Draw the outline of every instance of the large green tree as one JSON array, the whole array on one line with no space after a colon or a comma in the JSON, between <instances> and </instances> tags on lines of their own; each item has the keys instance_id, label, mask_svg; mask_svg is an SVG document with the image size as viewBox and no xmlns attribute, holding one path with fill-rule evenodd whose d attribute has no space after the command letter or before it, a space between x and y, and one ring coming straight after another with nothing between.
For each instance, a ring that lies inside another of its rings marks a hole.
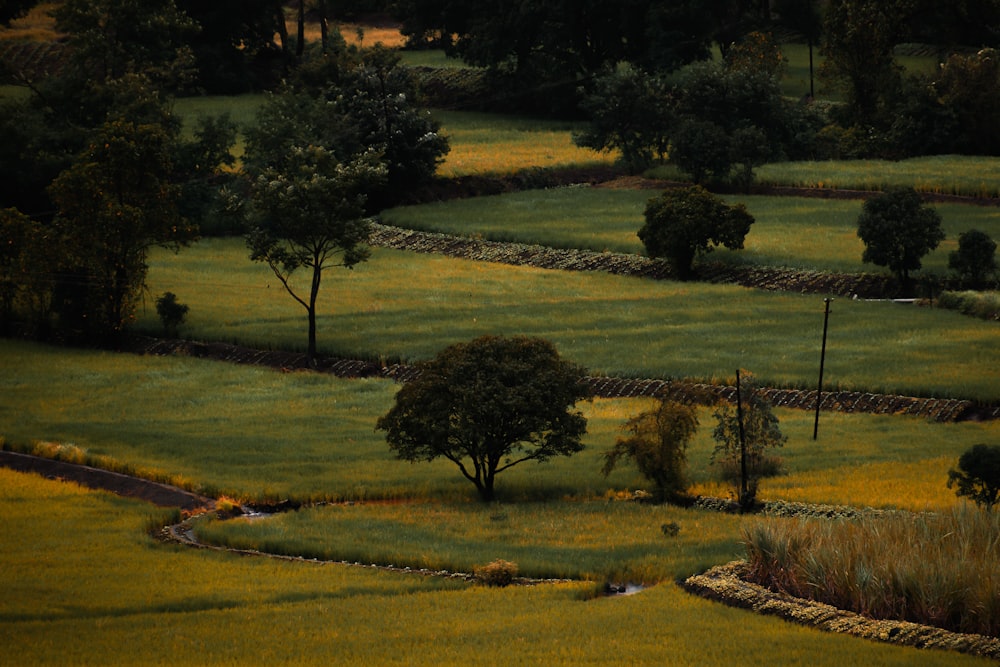
<instances>
[{"instance_id":1,"label":"large green tree","mask_svg":"<svg viewBox=\"0 0 1000 667\"><path fill-rule=\"evenodd\" d=\"M378 47L364 51L350 50L334 55L323 56L303 64L285 87L266 104L256 126L248 129L248 144L244 164L250 172L272 166L279 167L292 148L312 145L324 147L343 160L371 151L378 152L386 166L386 176L381 185L374 183L367 194L369 210L377 210L396 203L429 182L449 148L448 139L439 132L440 126L417 102L418 96L412 76L400 63L398 54Z\"/></svg>"},{"instance_id":2,"label":"large green tree","mask_svg":"<svg viewBox=\"0 0 1000 667\"><path fill-rule=\"evenodd\" d=\"M997 155L1000 151L1000 49L984 48L973 54L953 54L942 64L933 83L933 89L943 106L954 115L960 134L955 149L968 154Z\"/></svg>"},{"instance_id":3,"label":"large green tree","mask_svg":"<svg viewBox=\"0 0 1000 667\"><path fill-rule=\"evenodd\" d=\"M645 223L639 231L638 235L650 257L663 257L670 260L679 277L686 279L692 275L692 266L694 258L712 251L714 246L722 245L730 249L742 249L745 238L754 220L742 204L729 206L700 186L668 190L648 201L645 211Z\"/></svg>"},{"instance_id":4,"label":"large green tree","mask_svg":"<svg viewBox=\"0 0 1000 667\"><path fill-rule=\"evenodd\" d=\"M894 47L905 38L909 18L916 0L887 0L876 2L869 0L829 0L824 13L822 52L826 56L820 72L828 79L844 89L847 99L847 112L846 124L867 127L884 127L890 122L894 101L898 96L901 79L901 68L894 59Z\"/></svg>"},{"instance_id":5,"label":"large green tree","mask_svg":"<svg viewBox=\"0 0 1000 667\"><path fill-rule=\"evenodd\" d=\"M598 151L620 151L622 162L631 173L637 173L649 167L656 158L662 160L667 152L671 122L670 90L663 78L631 66L621 66L597 80L581 102L581 108L590 118L590 127L573 136L574 144Z\"/></svg>"},{"instance_id":6,"label":"large green tree","mask_svg":"<svg viewBox=\"0 0 1000 667\"><path fill-rule=\"evenodd\" d=\"M455 464L466 479L473 483L483 501L494 500L496 475L526 461L544 462L556 456L568 456L584 449L581 439L586 431L586 418L573 406L590 395L582 367L562 359L553 345L544 339L524 337L483 336L466 343L458 343L444 349L432 360L418 364L419 378L403 385L397 393L393 407L377 421L376 429L385 431L387 442L398 458L413 462L443 458Z\"/></svg>"},{"instance_id":7,"label":"large green tree","mask_svg":"<svg viewBox=\"0 0 1000 667\"><path fill-rule=\"evenodd\" d=\"M67 0L56 7L55 14L58 29L69 34L70 64L76 77L98 84L130 74L143 74L159 87L171 90L181 89L191 83L195 73L193 57L188 42L198 30L197 24L178 7L173 0Z\"/></svg>"},{"instance_id":8,"label":"large green tree","mask_svg":"<svg viewBox=\"0 0 1000 667\"><path fill-rule=\"evenodd\" d=\"M865 262L887 267L898 279L905 289L910 286L910 272L921 269L923 257L938 246L945 236L941 226L941 216L935 209L924 205L918 193L911 188L900 188L878 195L865 201L858 219L857 235L866 246L861 259Z\"/></svg>"}]
</instances>

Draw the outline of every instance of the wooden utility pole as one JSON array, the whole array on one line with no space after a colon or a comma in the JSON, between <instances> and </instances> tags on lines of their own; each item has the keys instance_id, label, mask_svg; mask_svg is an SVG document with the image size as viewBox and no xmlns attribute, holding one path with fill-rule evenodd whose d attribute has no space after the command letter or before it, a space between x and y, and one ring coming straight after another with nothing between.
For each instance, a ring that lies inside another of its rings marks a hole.
<instances>
[{"instance_id":1,"label":"wooden utility pole","mask_svg":"<svg viewBox=\"0 0 1000 667\"><path fill-rule=\"evenodd\" d=\"M818 426L822 392L826 345L827 339L827 333L831 299L824 298L825 308L822 342L818 385L816 403L813 439L817 441L818 433Z\"/></svg>"},{"instance_id":2,"label":"wooden utility pole","mask_svg":"<svg viewBox=\"0 0 1000 667\"><path fill-rule=\"evenodd\" d=\"M740 372L738 368L736 371L736 386L737 408L738 430L740 445L741 467L741 478L739 502L742 510L748 493L745 434L744 425L740 379Z\"/></svg>"}]
</instances>

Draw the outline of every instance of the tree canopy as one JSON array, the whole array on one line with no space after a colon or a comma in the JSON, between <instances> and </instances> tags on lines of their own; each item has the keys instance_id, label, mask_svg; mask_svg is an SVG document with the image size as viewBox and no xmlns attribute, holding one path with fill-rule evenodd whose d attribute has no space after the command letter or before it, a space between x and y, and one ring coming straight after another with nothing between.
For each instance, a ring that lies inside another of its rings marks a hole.
<instances>
[{"instance_id":1,"label":"tree canopy","mask_svg":"<svg viewBox=\"0 0 1000 667\"><path fill-rule=\"evenodd\" d=\"M728 205L700 186L668 190L648 201L645 211L645 223L637 233L650 257L664 257L670 260L677 274L683 279L692 276L692 265L695 257L711 252L714 246L721 245L734 250L743 248L744 240L754 220L742 204Z\"/></svg>"},{"instance_id":2,"label":"tree canopy","mask_svg":"<svg viewBox=\"0 0 1000 667\"><path fill-rule=\"evenodd\" d=\"M561 358L554 346L542 338L485 336L446 347L432 360L418 364L419 377L401 387L389 412L378 420L376 428L386 432L386 441L399 459L415 462L444 458L455 464L465 478L472 482L484 502L495 498L496 475L525 461L544 462L556 456L569 456L584 449L581 439L586 431L586 418L573 406L591 395L584 381L585 369Z\"/></svg>"},{"instance_id":3,"label":"tree canopy","mask_svg":"<svg viewBox=\"0 0 1000 667\"><path fill-rule=\"evenodd\" d=\"M1000 500L1000 446L995 445L977 444L962 454L959 459L957 468L949 471L948 488L956 486L956 495L969 498L981 506L990 509Z\"/></svg>"},{"instance_id":4,"label":"tree canopy","mask_svg":"<svg viewBox=\"0 0 1000 667\"><path fill-rule=\"evenodd\" d=\"M923 257L938 246L945 236L941 226L941 215L934 209L924 205L918 193L910 187L889 191L866 200L858 220L857 234L866 246L861 259L866 263L872 263L889 268L905 287L909 285L911 272L921 269Z\"/></svg>"},{"instance_id":5,"label":"tree canopy","mask_svg":"<svg viewBox=\"0 0 1000 667\"><path fill-rule=\"evenodd\" d=\"M84 295L87 333L106 341L114 339L128 324L145 279L147 251L153 246L178 247L194 238L195 230L178 212L180 188L172 182L172 152L176 138L161 116L166 111L154 102L147 103L140 80L127 90L129 98L138 103L119 107L96 132L87 147L74 162L55 179L49 190L59 210L53 225L65 239L69 255L64 261L83 278L87 289Z\"/></svg>"},{"instance_id":6,"label":"tree canopy","mask_svg":"<svg viewBox=\"0 0 1000 667\"><path fill-rule=\"evenodd\" d=\"M973 288L979 288L986 284L989 279L997 275L998 265L996 259L996 252L997 244L987 233L973 229L960 234L958 240L958 248L949 254L948 267L956 272L963 281Z\"/></svg>"}]
</instances>

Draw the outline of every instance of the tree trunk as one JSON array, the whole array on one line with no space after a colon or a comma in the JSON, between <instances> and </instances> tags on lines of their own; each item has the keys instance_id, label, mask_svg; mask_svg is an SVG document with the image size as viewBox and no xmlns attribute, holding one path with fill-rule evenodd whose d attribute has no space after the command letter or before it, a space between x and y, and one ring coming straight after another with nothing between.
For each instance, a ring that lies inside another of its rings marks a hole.
<instances>
[{"instance_id":1,"label":"tree trunk","mask_svg":"<svg viewBox=\"0 0 1000 667\"><path fill-rule=\"evenodd\" d=\"M301 59L304 52L305 32L305 0L299 0L298 7L297 34L296 57Z\"/></svg>"},{"instance_id":2,"label":"tree trunk","mask_svg":"<svg viewBox=\"0 0 1000 667\"><path fill-rule=\"evenodd\" d=\"M316 303L320 286L322 272L322 268L317 260L313 267L313 272L308 307L308 335L307 362L310 367L315 367L316 351Z\"/></svg>"}]
</instances>

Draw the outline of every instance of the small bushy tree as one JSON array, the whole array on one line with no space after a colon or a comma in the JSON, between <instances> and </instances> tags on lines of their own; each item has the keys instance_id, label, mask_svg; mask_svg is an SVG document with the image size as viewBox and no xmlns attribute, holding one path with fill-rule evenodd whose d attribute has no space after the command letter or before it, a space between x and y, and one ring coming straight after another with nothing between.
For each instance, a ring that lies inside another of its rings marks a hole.
<instances>
[{"instance_id":1,"label":"small bushy tree","mask_svg":"<svg viewBox=\"0 0 1000 667\"><path fill-rule=\"evenodd\" d=\"M996 242L985 232L973 229L960 234L958 241L958 249L950 253L948 265L970 288L981 288L991 277L996 275L998 267L996 259Z\"/></svg>"},{"instance_id":2,"label":"small bushy tree","mask_svg":"<svg viewBox=\"0 0 1000 667\"><path fill-rule=\"evenodd\" d=\"M888 267L906 289L910 284L910 271L920 270L922 257L938 246L945 236L941 226L941 217L937 211L923 204L919 195L913 188L901 188L881 194L865 201L858 222L857 236L864 242L863 262Z\"/></svg>"},{"instance_id":3,"label":"small bushy tree","mask_svg":"<svg viewBox=\"0 0 1000 667\"><path fill-rule=\"evenodd\" d=\"M175 294L168 291L158 298L156 302L156 311L163 325L165 334L168 336L173 337L177 335L178 327L184 323L189 307L185 304L178 303Z\"/></svg>"},{"instance_id":4,"label":"small bushy tree","mask_svg":"<svg viewBox=\"0 0 1000 667\"><path fill-rule=\"evenodd\" d=\"M778 418L774 415L770 404L757 392L756 383L752 375L743 371L739 389L739 404L725 403L713 413L717 423L712 436L717 443L712 455L711 463L717 467L720 477L734 486L740 507L751 508L755 501L760 479L780 474L782 460L770 453L772 449L783 446L787 438L781 432Z\"/></svg>"},{"instance_id":5,"label":"small bushy tree","mask_svg":"<svg viewBox=\"0 0 1000 667\"><path fill-rule=\"evenodd\" d=\"M648 202L645 211L645 224L637 233L650 257L664 257L670 260L680 278L685 279L692 275L692 265L695 257L711 252L714 246L722 245L733 250L742 249L745 238L754 219L742 204L728 205L700 186L693 186L687 188L668 190Z\"/></svg>"},{"instance_id":6,"label":"small bushy tree","mask_svg":"<svg viewBox=\"0 0 1000 667\"><path fill-rule=\"evenodd\" d=\"M561 358L554 346L543 338L485 336L444 348L433 360L419 364L419 377L401 387L389 412L378 419L376 430L386 431L386 441L399 459L415 462L444 458L455 464L465 478L474 484L483 502L494 500L496 475L525 461L543 462L555 456L569 456L583 449L581 439L586 430L586 418L573 406L590 395L583 368Z\"/></svg>"},{"instance_id":7,"label":"small bushy tree","mask_svg":"<svg viewBox=\"0 0 1000 667\"><path fill-rule=\"evenodd\" d=\"M957 487L956 494L961 497L968 497L978 505L990 509L1000 500L1000 446L995 445L977 444L962 454L959 459L957 469L950 470L947 484L948 488Z\"/></svg>"},{"instance_id":8,"label":"small bushy tree","mask_svg":"<svg viewBox=\"0 0 1000 667\"><path fill-rule=\"evenodd\" d=\"M689 485L686 472L687 460L687 446L699 427L697 407L689 403L660 398L656 406L629 419L622 428L629 435L618 438L613 448L605 452L602 473L606 476L610 474L622 458L630 459L642 475L654 485L656 499L666 500L684 493Z\"/></svg>"}]
</instances>

